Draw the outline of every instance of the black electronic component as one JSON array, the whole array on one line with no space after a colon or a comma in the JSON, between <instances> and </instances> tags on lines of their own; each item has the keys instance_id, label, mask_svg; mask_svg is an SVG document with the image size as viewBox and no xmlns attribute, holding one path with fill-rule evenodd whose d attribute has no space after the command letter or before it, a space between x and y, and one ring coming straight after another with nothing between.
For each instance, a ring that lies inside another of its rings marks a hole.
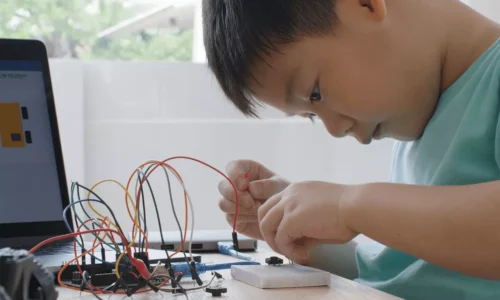
<instances>
[{"instance_id":1,"label":"black electronic component","mask_svg":"<svg viewBox=\"0 0 500 300\"><path fill-rule=\"evenodd\" d=\"M8 248L0 249L0 287L3 287L3 293L0 291L0 299L21 299L48 300L57 299L58 294L55 288L53 275L45 269L35 260L34 256L23 250L16 250Z\"/></svg>"},{"instance_id":2,"label":"black electronic component","mask_svg":"<svg viewBox=\"0 0 500 300\"><path fill-rule=\"evenodd\" d=\"M238 241L237 232L235 231L233 231L232 234L233 247L235 251L239 251L239 245Z\"/></svg>"},{"instance_id":3,"label":"black electronic component","mask_svg":"<svg viewBox=\"0 0 500 300\"><path fill-rule=\"evenodd\" d=\"M108 286L114 283L117 279L116 274L112 273L105 273L103 274L95 274L90 277L90 282L92 285L97 287Z\"/></svg>"},{"instance_id":4,"label":"black electronic component","mask_svg":"<svg viewBox=\"0 0 500 300\"><path fill-rule=\"evenodd\" d=\"M79 272L77 265L69 265L62 273L60 278L64 281L71 281L73 278L73 272ZM110 264L95 264L93 270L94 270L94 274L101 274L112 273L113 271L114 266ZM86 264L88 265L82 266L84 265L81 266L82 272L87 271L90 275L91 271L91 265ZM60 266L62 268L64 264Z\"/></svg>"},{"instance_id":5,"label":"black electronic component","mask_svg":"<svg viewBox=\"0 0 500 300\"><path fill-rule=\"evenodd\" d=\"M223 293L227 293L227 288L219 287L207 287L206 290L206 292L211 294L214 297L221 297Z\"/></svg>"},{"instance_id":6,"label":"black electronic component","mask_svg":"<svg viewBox=\"0 0 500 300\"><path fill-rule=\"evenodd\" d=\"M282 265L284 260L278 257L272 256L273 257L266 258L265 261L266 264L275 266L278 265Z\"/></svg>"},{"instance_id":7,"label":"black electronic component","mask_svg":"<svg viewBox=\"0 0 500 300\"><path fill-rule=\"evenodd\" d=\"M74 271L73 274L71 282L74 284L81 284L82 280L82 278L79 272L78 271Z\"/></svg>"}]
</instances>

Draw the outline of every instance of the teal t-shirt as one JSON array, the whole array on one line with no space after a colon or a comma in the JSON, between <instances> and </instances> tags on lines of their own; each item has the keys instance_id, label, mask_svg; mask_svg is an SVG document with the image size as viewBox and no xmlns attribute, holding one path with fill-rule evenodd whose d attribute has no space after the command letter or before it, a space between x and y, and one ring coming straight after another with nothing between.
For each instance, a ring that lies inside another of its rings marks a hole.
<instances>
[{"instance_id":1,"label":"teal t-shirt","mask_svg":"<svg viewBox=\"0 0 500 300\"><path fill-rule=\"evenodd\" d=\"M464 185L500 180L500 40L498 40L451 86L441 95L438 105L421 138L413 142L397 142L394 149L394 157L392 173L392 182L398 183L433 186ZM397 250L376 243L358 245L357 256L360 277L357 281L405 299L456 300L500 300L500 281L493 281L470 277L447 270Z\"/></svg>"}]
</instances>

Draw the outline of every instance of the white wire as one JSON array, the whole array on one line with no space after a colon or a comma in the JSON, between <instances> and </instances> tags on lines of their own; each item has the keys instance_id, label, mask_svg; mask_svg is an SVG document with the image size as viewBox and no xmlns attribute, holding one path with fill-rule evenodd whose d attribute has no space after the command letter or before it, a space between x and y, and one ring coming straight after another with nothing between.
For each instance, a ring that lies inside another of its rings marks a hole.
<instances>
[{"instance_id":1,"label":"white wire","mask_svg":"<svg viewBox=\"0 0 500 300\"><path fill-rule=\"evenodd\" d=\"M162 163L164 162L156 161L150 161L147 163L154 163L159 166L161 166L167 169L167 170L171 172L181 185L185 193L188 200L191 212L191 229L189 247L188 249L191 260L191 261L195 261L194 260L192 253L192 248L193 236L195 225L195 218L194 209L190 195L185 185L176 172L173 172L170 167ZM181 238L181 242L182 244L182 240Z\"/></svg>"},{"instance_id":2,"label":"white wire","mask_svg":"<svg viewBox=\"0 0 500 300\"><path fill-rule=\"evenodd\" d=\"M129 198L135 203L137 199L138 187L138 180L135 180L135 189L134 187L135 192L133 198L132 197L127 190L127 194L126 196L127 200L126 200L127 202ZM143 224L145 222L143 214L140 211L140 207L136 207L136 214L138 211L138 218L142 220ZM135 170L141 174L145 174L139 169ZM133 242L135 244L137 237L138 234L136 234L134 239ZM132 236L134 236L134 232L132 232ZM138 229L137 227L137 231L141 231ZM133 222L134 224L136 223L134 222Z\"/></svg>"}]
</instances>

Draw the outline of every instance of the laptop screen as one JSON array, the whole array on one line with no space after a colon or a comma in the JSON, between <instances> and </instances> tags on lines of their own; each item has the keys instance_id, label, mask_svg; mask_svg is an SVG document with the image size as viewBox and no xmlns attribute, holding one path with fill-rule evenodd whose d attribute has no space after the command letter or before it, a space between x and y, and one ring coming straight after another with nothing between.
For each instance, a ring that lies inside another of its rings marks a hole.
<instances>
[{"instance_id":1,"label":"laptop screen","mask_svg":"<svg viewBox=\"0 0 500 300\"><path fill-rule=\"evenodd\" d=\"M0 60L0 224L6 224L57 221L62 220L61 191L55 152L53 141L41 62L24 60Z\"/></svg>"}]
</instances>

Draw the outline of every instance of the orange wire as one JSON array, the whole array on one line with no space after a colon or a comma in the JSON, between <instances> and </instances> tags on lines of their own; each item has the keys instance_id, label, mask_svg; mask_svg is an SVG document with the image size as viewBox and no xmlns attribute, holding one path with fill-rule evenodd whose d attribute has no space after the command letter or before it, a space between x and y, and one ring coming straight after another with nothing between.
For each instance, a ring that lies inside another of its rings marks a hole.
<instances>
[{"instance_id":1,"label":"orange wire","mask_svg":"<svg viewBox=\"0 0 500 300\"><path fill-rule=\"evenodd\" d=\"M77 255L76 244L76 239L73 240L75 258L74 258L68 262L59 270L57 278L58 283L61 287L73 290L80 290L79 288L71 287L73 286L68 286L63 282L61 277L63 272L70 266L70 264L76 261L78 267L80 272L80 275L83 276L83 272L81 272L81 269L79 264L78 259L86 255L91 252L93 253L95 249L101 245L102 245L102 241L100 241L96 246L95 241L96 240L99 233L98 233L95 238L93 247L90 249L79 255ZM88 219L80 225L79 226L76 232L79 233L81 229L84 225L85 224L91 221L92 221L92 219ZM104 220L100 219L97 219L102 222L102 226L106 224L105 221L110 219L107 216Z\"/></svg>"},{"instance_id":2,"label":"orange wire","mask_svg":"<svg viewBox=\"0 0 500 300\"><path fill-rule=\"evenodd\" d=\"M83 276L83 272L79 263L78 259L86 255L92 251L92 252L102 244L102 240L96 245L95 243L98 237L96 237L92 248L85 252L80 255L77 255L76 248L76 238L74 241L74 250L75 258L70 261L63 266L60 270L57 277L58 284L62 287L72 290L79 291L80 289L75 287L69 286L63 283L61 277L62 273L66 270L73 261L75 261L79 270L81 276ZM96 294L110 294L114 292L101 289L92 285L93 284L87 283L93 289ZM106 226L109 228L110 224L106 224L106 221L110 221L108 216L104 220L99 218L98 220L102 222L101 226ZM83 225L93 220L92 219L88 219L78 227L77 232L81 232L80 231ZM140 291L135 292L137 293L143 293L151 291L151 289L147 289ZM167 279L158 286L161 287L168 283L169 279ZM127 294L124 292L117 292L114 294ZM91 293L91 291L86 291L84 292ZM111 238L114 239L114 237Z\"/></svg>"},{"instance_id":3,"label":"orange wire","mask_svg":"<svg viewBox=\"0 0 500 300\"><path fill-rule=\"evenodd\" d=\"M143 180L144 181L161 165L165 166L175 173L182 183L185 183L180 175L173 167L169 165L164 162L156 161L149 161L136 168L140 169L148 165L157 165L151 169L148 173ZM184 229L185 227L182 243L180 248L176 250L172 257L181 252L182 250L182 245L186 245L185 244L188 228L188 203L187 194L184 190L185 210L185 224ZM128 192L131 182L135 174L135 170L129 178L126 188ZM133 218L127 201L126 201L126 207L130 217ZM148 247L148 241L146 238L146 250ZM135 232L135 223L132 231ZM136 201L136 210L138 204ZM137 198L138 200L138 195Z\"/></svg>"},{"instance_id":4,"label":"orange wire","mask_svg":"<svg viewBox=\"0 0 500 300\"><path fill-rule=\"evenodd\" d=\"M236 232L236 224L239 211L239 197L237 189L233 181L226 175L221 171L209 164L201 160L192 157L186 156L177 156L166 159L162 162L165 162L177 159L181 159L190 160L201 164L211 169L219 174L223 177L229 182L233 189L235 196L235 211L233 219L233 232Z\"/></svg>"}]
</instances>

